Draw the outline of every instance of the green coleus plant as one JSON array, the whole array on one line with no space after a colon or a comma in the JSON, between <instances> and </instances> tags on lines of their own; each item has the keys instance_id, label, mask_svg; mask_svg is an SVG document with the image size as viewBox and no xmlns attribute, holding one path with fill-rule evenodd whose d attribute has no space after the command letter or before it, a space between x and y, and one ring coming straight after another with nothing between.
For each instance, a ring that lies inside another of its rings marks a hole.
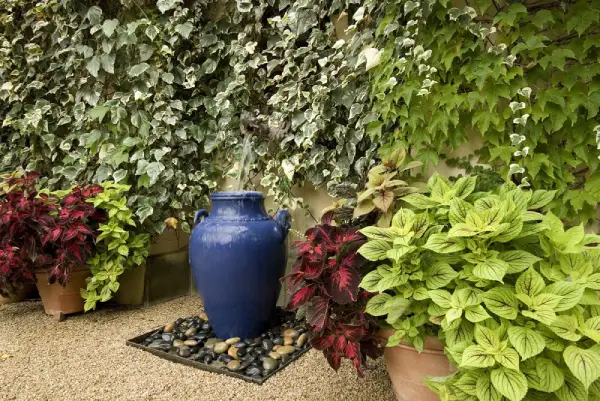
<instances>
[{"instance_id":1,"label":"green coleus plant","mask_svg":"<svg viewBox=\"0 0 600 401\"><path fill-rule=\"evenodd\" d=\"M357 195L357 206L354 210L354 217L358 217L372 212L375 210L382 214L378 221L378 225L384 227L389 226L393 213L393 208L394 200L399 196L403 196L418 191L418 188L410 186L407 182L401 179L407 177L412 169L422 166L424 163L417 161L408 161L406 150L403 146L394 146L386 153L387 147L381 150L382 162L370 169L368 173L368 179L365 190Z\"/></svg>"},{"instance_id":2,"label":"green coleus plant","mask_svg":"<svg viewBox=\"0 0 600 401\"><path fill-rule=\"evenodd\" d=\"M409 194L402 199L408 207L396 212L389 228L371 226L360 230L370 240L358 250L366 259L382 262L378 268L364 277L360 287L378 294L369 301L365 312L383 319L397 331L389 338L388 347L406 341L422 351L426 336L437 336L445 346L446 354L458 370L449 377L428 380L428 384L443 400L482 401L560 400L573 401L600 399L600 298L596 291L600 289L600 253L596 246L599 236L586 235L582 225L565 230L561 220L551 213L543 214L538 211L553 200L555 192L523 190L508 182L492 193L473 193L477 177L463 177L453 184L436 174L428 182L429 194Z\"/></svg>"},{"instance_id":3,"label":"green coleus plant","mask_svg":"<svg viewBox=\"0 0 600 401\"><path fill-rule=\"evenodd\" d=\"M96 308L97 302L107 302L119 289L118 277L127 270L143 264L148 254L150 239L149 234L133 234L136 227L133 213L127 205L127 200L123 193L129 190L130 186L108 182L102 184L104 191L91 200L95 208L105 210L107 214L107 221L99 226L100 233L96 239L96 254L87 261L93 275L87 281L87 288L81 290L82 297L86 300L85 305L85 312Z\"/></svg>"}]
</instances>

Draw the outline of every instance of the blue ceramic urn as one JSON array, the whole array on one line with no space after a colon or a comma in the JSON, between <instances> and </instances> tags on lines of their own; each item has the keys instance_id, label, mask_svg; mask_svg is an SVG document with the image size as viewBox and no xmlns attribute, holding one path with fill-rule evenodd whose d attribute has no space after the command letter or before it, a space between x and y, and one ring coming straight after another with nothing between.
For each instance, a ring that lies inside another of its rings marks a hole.
<instances>
[{"instance_id":1,"label":"blue ceramic urn","mask_svg":"<svg viewBox=\"0 0 600 401\"><path fill-rule=\"evenodd\" d=\"M281 288L280 279L284 275L287 258L285 240L291 225L291 218L286 210L279 211L274 220L265 212L263 195L258 192L220 192L211 195L212 208L210 214L204 210L199 210L195 217L195 224L189 244L189 256L196 286L203 299L205 308L217 336L225 339L233 337L250 338L257 337L265 331L274 312Z\"/></svg>"}]
</instances>

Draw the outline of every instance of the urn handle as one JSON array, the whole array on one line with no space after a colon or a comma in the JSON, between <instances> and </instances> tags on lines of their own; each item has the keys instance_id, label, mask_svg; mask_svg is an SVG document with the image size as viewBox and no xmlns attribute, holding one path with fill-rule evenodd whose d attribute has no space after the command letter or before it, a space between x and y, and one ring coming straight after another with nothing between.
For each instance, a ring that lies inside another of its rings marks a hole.
<instances>
[{"instance_id":1,"label":"urn handle","mask_svg":"<svg viewBox=\"0 0 600 401\"><path fill-rule=\"evenodd\" d=\"M195 215L194 222L195 225L199 224L201 222L201 218L205 218L208 217L209 213L205 210L203 209L201 209L197 211Z\"/></svg>"},{"instance_id":2,"label":"urn handle","mask_svg":"<svg viewBox=\"0 0 600 401\"><path fill-rule=\"evenodd\" d=\"M286 210L281 210L277 212L275 218L276 222L277 222L281 232L281 237L282 242L284 242L291 227L292 219L290 213Z\"/></svg>"}]
</instances>

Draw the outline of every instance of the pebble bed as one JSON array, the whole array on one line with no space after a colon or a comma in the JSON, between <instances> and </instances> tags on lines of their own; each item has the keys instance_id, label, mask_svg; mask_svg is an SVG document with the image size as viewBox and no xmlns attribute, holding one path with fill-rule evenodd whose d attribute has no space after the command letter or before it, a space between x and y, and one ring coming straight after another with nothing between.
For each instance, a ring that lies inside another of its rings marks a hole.
<instances>
[{"instance_id":1,"label":"pebble bed","mask_svg":"<svg viewBox=\"0 0 600 401\"><path fill-rule=\"evenodd\" d=\"M216 374L169 361L137 348L127 346L125 341L153 327L158 327L179 317L198 315L202 309L200 298L196 295L181 298L149 307L136 309L110 309L68 317L64 322L58 323L44 313L40 301L0 306L0 356L9 355L0 359L0 400L71 401L109 400L126 401L140 400L265 401L325 401L330 400L395 401L383 360L373 361L373 368L367 371L365 378L358 378L351 364L345 361L337 372L331 370L321 351L311 350L269 379L261 386L224 375Z\"/></svg>"},{"instance_id":2,"label":"pebble bed","mask_svg":"<svg viewBox=\"0 0 600 401\"><path fill-rule=\"evenodd\" d=\"M285 366L298 357L309 347L308 335L304 323L294 319L294 314L278 310L269 329L259 337L243 339L235 337L225 339L216 337L207 315L203 312L196 316L178 319L153 332L141 341L130 340L157 352L156 354L163 357L176 356L195 362L193 366L200 368L210 367L213 371L236 373L232 376L244 378L261 384L279 368Z\"/></svg>"}]
</instances>

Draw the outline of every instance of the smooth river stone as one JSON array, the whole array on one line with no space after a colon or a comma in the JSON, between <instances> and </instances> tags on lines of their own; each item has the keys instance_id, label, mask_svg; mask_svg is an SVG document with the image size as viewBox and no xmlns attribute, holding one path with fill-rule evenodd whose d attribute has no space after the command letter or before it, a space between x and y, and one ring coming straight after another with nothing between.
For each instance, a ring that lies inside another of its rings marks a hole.
<instances>
[{"instance_id":1,"label":"smooth river stone","mask_svg":"<svg viewBox=\"0 0 600 401\"><path fill-rule=\"evenodd\" d=\"M267 357L263 360L263 369L267 371L270 371L276 369L278 365L278 361L273 358Z\"/></svg>"},{"instance_id":2,"label":"smooth river stone","mask_svg":"<svg viewBox=\"0 0 600 401\"><path fill-rule=\"evenodd\" d=\"M217 343L214 347L214 351L218 354L220 354L225 352L228 350L229 346L226 342L219 342L221 343Z\"/></svg>"},{"instance_id":3,"label":"smooth river stone","mask_svg":"<svg viewBox=\"0 0 600 401\"><path fill-rule=\"evenodd\" d=\"M290 337L295 339L298 338L299 334L295 329L287 329L283 332L283 336L286 337Z\"/></svg>"},{"instance_id":4,"label":"smooth river stone","mask_svg":"<svg viewBox=\"0 0 600 401\"><path fill-rule=\"evenodd\" d=\"M284 344L285 346L289 345L293 345L294 343L294 339L291 337L284 337Z\"/></svg>"},{"instance_id":5,"label":"smooth river stone","mask_svg":"<svg viewBox=\"0 0 600 401\"><path fill-rule=\"evenodd\" d=\"M293 353L296 351L294 347L292 346L281 346L276 352L282 355L288 355Z\"/></svg>"},{"instance_id":6,"label":"smooth river stone","mask_svg":"<svg viewBox=\"0 0 600 401\"><path fill-rule=\"evenodd\" d=\"M228 350L228 355L234 358L235 359L239 359L238 354L238 350L235 346L231 346Z\"/></svg>"},{"instance_id":7,"label":"smooth river stone","mask_svg":"<svg viewBox=\"0 0 600 401\"><path fill-rule=\"evenodd\" d=\"M195 334L196 334L197 330L196 328L192 328L188 329L185 333L185 335L189 337Z\"/></svg>"},{"instance_id":8,"label":"smooth river stone","mask_svg":"<svg viewBox=\"0 0 600 401\"><path fill-rule=\"evenodd\" d=\"M230 338L225 341L228 345L232 345L240 341L240 338L238 337L233 337L235 338Z\"/></svg>"},{"instance_id":9,"label":"smooth river stone","mask_svg":"<svg viewBox=\"0 0 600 401\"><path fill-rule=\"evenodd\" d=\"M173 346L177 347L180 347L184 345L184 342L182 340L176 339L175 341L174 339Z\"/></svg>"},{"instance_id":10,"label":"smooth river stone","mask_svg":"<svg viewBox=\"0 0 600 401\"><path fill-rule=\"evenodd\" d=\"M300 335L300 336L297 340L296 344L301 347L304 346L304 345L308 339L308 334L306 333L304 333Z\"/></svg>"},{"instance_id":11,"label":"smooth river stone","mask_svg":"<svg viewBox=\"0 0 600 401\"><path fill-rule=\"evenodd\" d=\"M196 340L186 340L184 343L184 345L191 347L193 347L199 344L198 343Z\"/></svg>"},{"instance_id":12,"label":"smooth river stone","mask_svg":"<svg viewBox=\"0 0 600 401\"><path fill-rule=\"evenodd\" d=\"M227 368L231 371L236 371L240 370L241 365L239 361L235 360L233 360L227 363Z\"/></svg>"},{"instance_id":13,"label":"smooth river stone","mask_svg":"<svg viewBox=\"0 0 600 401\"><path fill-rule=\"evenodd\" d=\"M175 326L175 324L173 321L165 326L164 331L166 333L170 333L174 330Z\"/></svg>"},{"instance_id":14,"label":"smooth river stone","mask_svg":"<svg viewBox=\"0 0 600 401\"><path fill-rule=\"evenodd\" d=\"M281 359L282 355L277 352L270 352L269 355L270 358L277 360Z\"/></svg>"}]
</instances>

